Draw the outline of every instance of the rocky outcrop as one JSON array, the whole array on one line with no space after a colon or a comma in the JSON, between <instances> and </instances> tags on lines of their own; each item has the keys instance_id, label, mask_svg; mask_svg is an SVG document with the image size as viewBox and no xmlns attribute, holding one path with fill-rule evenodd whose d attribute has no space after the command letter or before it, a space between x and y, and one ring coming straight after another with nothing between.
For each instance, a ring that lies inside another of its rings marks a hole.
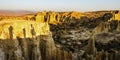
<instances>
[{"instance_id":1,"label":"rocky outcrop","mask_svg":"<svg viewBox=\"0 0 120 60\"><path fill-rule=\"evenodd\" d=\"M36 22L30 21L32 22L28 21L30 22L26 21L1 21L2 22L1 25L1 30L2 28L1 33L2 31L1 36L3 35L5 36L4 32L5 34L6 32L7 37L1 38L0 43L0 45L1 43L0 48L4 49L2 50L4 51L0 50L3 56L2 58L1 56L1 59L8 60L42 60L43 56L42 58L41 53L41 49L45 49L44 48L46 49L46 51L42 51L43 52L48 53L44 55L48 56L46 58L46 60L52 60L52 57L53 57L55 53L54 54L55 48L54 41L52 39L51 34L49 38L49 35L50 33L48 24L41 23L41 24ZM43 43L47 46L46 47L42 48L41 47L45 46L41 44ZM43 41L43 40L46 41L46 45ZM41 35L44 35L42 38ZM40 29L42 30L40 33ZM43 37L45 36L46 38ZM51 59L49 59L50 57Z\"/></svg>"},{"instance_id":2,"label":"rocky outcrop","mask_svg":"<svg viewBox=\"0 0 120 60\"><path fill-rule=\"evenodd\" d=\"M0 49L1 56L0 58L4 60L51 60L55 59L56 53L55 54L56 48L54 44L54 41L53 41L51 36L47 36L43 35L45 36L39 36L35 38L17 38L17 40L2 40L0 41L1 47L0 45L1 51Z\"/></svg>"},{"instance_id":3,"label":"rocky outcrop","mask_svg":"<svg viewBox=\"0 0 120 60\"><path fill-rule=\"evenodd\" d=\"M103 13L99 16L98 12L95 12L93 15L95 14L94 18L91 18L82 13L74 12L58 12L60 13L54 12L39 12L39 13L31 15L25 16L25 20L18 20L12 21L8 20L0 21L1 22L0 25L0 58L2 60L119 60L120 52L119 43L120 45L120 36L119 29L120 31L119 25L119 21L117 20L110 20L110 19L112 16L113 15L109 12ZM30 21L33 20L35 21ZM49 26L50 23L50 28Z\"/></svg>"},{"instance_id":4,"label":"rocky outcrop","mask_svg":"<svg viewBox=\"0 0 120 60\"><path fill-rule=\"evenodd\" d=\"M116 31L120 31L120 21L117 21L117 24Z\"/></svg>"},{"instance_id":5,"label":"rocky outcrop","mask_svg":"<svg viewBox=\"0 0 120 60\"><path fill-rule=\"evenodd\" d=\"M32 37L33 35L36 36L41 35L45 35L49 34L50 30L49 32L49 27L48 23L41 23L33 21L25 21L21 20L23 21L19 20L15 20L17 21L1 21L0 26L1 29L0 30L1 34L0 32L0 38L2 39L6 39L10 38L10 34L9 36L10 32L9 34L9 29L7 28L12 28L10 30L12 30L11 34L12 33L13 33L13 37L14 39L18 36L23 38L24 37L23 32L24 34L23 29L26 31L25 35L26 33L26 37ZM38 33L35 33L36 32Z\"/></svg>"},{"instance_id":6,"label":"rocky outcrop","mask_svg":"<svg viewBox=\"0 0 120 60\"><path fill-rule=\"evenodd\" d=\"M93 31L94 34L104 33L109 32L110 28L110 24L107 22L103 22L99 24Z\"/></svg>"},{"instance_id":7,"label":"rocky outcrop","mask_svg":"<svg viewBox=\"0 0 120 60\"><path fill-rule=\"evenodd\" d=\"M59 58L63 60L70 60L72 53L70 53L67 51L57 48L56 47L56 46L52 37L52 35L50 31L49 30L49 26L47 24L41 23L40 25L35 22L30 23L30 22L26 24L28 26L26 27L22 26L24 25L20 25L27 22L25 21L18 21L20 22L14 21L7 21L7 24L4 24L6 22L4 21L5 22L1 21L3 22L4 25L2 25L2 23L1 24L2 26L0 27L2 28L4 32L8 32L8 38L3 38L5 39L0 38L0 59L3 60L58 60ZM44 25L44 28L42 32L38 32L37 29L42 29L43 27ZM18 32L15 32L15 28L16 29L19 28L17 31ZM19 33L22 35L18 35L15 33ZM18 25L16 24L15 26L14 23L18 23ZM24 27L23 29L20 27ZM4 35L3 33L0 34ZM31 29L30 30L30 31L27 30ZM21 31L23 33L20 33ZM26 35L29 34L31 35ZM57 57L60 56L62 57ZM38 25L35 25L36 24ZM18 27L15 27L16 26Z\"/></svg>"},{"instance_id":8,"label":"rocky outcrop","mask_svg":"<svg viewBox=\"0 0 120 60\"><path fill-rule=\"evenodd\" d=\"M52 30L54 40L55 40L56 45L60 47L62 49L67 51L71 51L72 52L72 56L73 60L78 60L82 59L91 60L103 60L105 59L112 60L113 58L116 59L120 59L119 58L115 58L113 57L113 55L115 56L114 54L118 55L115 57L119 56L119 37L118 39L119 33L119 25L118 20L111 20L109 19L113 17L112 13L108 12L105 12L107 13L103 13L101 16L94 18L90 18L85 16L80 19L76 19L68 15L69 16L64 16L66 17L62 22L62 24L54 25L51 24L50 27L51 32ZM94 36L91 40L91 35L95 35ZM117 52L118 53L113 53L113 52ZM67 12L66 14L68 14ZM112 55L109 55L110 54ZM112 58L109 58L110 57Z\"/></svg>"},{"instance_id":9,"label":"rocky outcrop","mask_svg":"<svg viewBox=\"0 0 120 60\"><path fill-rule=\"evenodd\" d=\"M94 37L92 38L91 36L91 38L88 42L88 44L85 50L87 54L95 56L96 54L97 48L96 50L95 44Z\"/></svg>"},{"instance_id":10,"label":"rocky outcrop","mask_svg":"<svg viewBox=\"0 0 120 60\"><path fill-rule=\"evenodd\" d=\"M55 53L56 49L54 41L51 36L45 36L47 37L41 36L43 38L40 38L41 42L40 40L40 48L42 56L42 60L51 60L55 59L55 55L57 54L55 54L56 52Z\"/></svg>"},{"instance_id":11,"label":"rocky outcrop","mask_svg":"<svg viewBox=\"0 0 120 60\"><path fill-rule=\"evenodd\" d=\"M40 12L36 14L36 18L35 16L37 22L43 22L41 23L45 22L46 18L46 12Z\"/></svg>"},{"instance_id":12,"label":"rocky outcrop","mask_svg":"<svg viewBox=\"0 0 120 60\"><path fill-rule=\"evenodd\" d=\"M117 12L119 13L115 14L115 20L120 20L120 11Z\"/></svg>"}]
</instances>

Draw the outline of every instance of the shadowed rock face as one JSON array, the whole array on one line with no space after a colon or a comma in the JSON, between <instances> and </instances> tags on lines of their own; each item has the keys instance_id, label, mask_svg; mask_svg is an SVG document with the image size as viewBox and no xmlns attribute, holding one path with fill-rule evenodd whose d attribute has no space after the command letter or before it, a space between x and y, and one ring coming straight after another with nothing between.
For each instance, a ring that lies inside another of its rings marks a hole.
<instances>
[{"instance_id":1,"label":"shadowed rock face","mask_svg":"<svg viewBox=\"0 0 120 60\"><path fill-rule=\"evenodd\" d=\"M0 47L0 51L1 55L0 59L7 60L50 60L54 59L56 55L55 50L56 52L56 47L55 47L53 39L52 40L51 36L43 35L44 36L39 36L35 38L18 38L15 40L8 40L10 39L5 40L1 40L0 43L1 44Z\"/></svg>"},{"instance_id":2,"label":"shadowed rock face","mask_svg":"<svg viewBox=\"0 0 120 60\"><path fill-rule=\"evenodd\" d=\"M119 31L119 21L117 20L111 20L111 19L113 16L113 14L109 12L108 12L106 13L105 13L99 17L95 18L82 17L81 19L76 19L68 17L61 23L63 24L53 25L51 23L50 28L50 29L53 33L53 37L57 46L58 46L62 49L66 50L67 51L72 51L74 56L73 59L78 59L95 60L99 59L102 60L106 59L111 60L117 59L118 58L114 58L115 57L109 55L109 54L114 55L114 54L118 54L119 57L119 49L120 51L119 44L120 44L118 36L120 37L119 34L120 34ZM93 39L95 40L91 40L91 36L93 35L94 36ZM79 54L79 52L82 52L83 54L80 53L80 55ZM79 56L79 57L80 58L76 57L77 56ZM112 57L112 58L110 58L108 57ZM102 56L107 56L105 57Z\"/></svg>"},{"instance_id":3,"label":"shadowed rock face","mask_svg":"<svg viewBox=\"0 0 120 60\"><path fill-rule=\"evenodd\" d=\"M41 36L37 36L33 38L23 38L17 37L17 39L15 40L8 39L0 40L0 54L1 52L0 57L0 59L5 60L58 60L60 59L65 60L63 59L71 60L72 58L72 53L67 51L62 50L58 48L56 48L54 41L51 35L39 35Z\"/></svg>"}]
</instances>

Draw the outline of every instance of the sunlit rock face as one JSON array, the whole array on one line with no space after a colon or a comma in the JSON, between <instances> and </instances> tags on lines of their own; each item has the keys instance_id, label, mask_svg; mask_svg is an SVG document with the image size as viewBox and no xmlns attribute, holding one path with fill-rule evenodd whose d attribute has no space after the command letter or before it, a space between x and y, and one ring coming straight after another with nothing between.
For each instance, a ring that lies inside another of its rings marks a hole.
<instances>
[{"instance_id":1,"label":"sunlit rock face","mask_svg":"<svg viewBox=\"0 0 120 60\"><path fill-rule=\"evenodd\" d=\"M93 31L94 34L104 33L109 32L110 28L110 24L107 22L103 22L99 24Z\"/></svg>"},{"instance_id":2,"label":"sunlit rock face","mask_svg":"<svg viewBox=\"0 0 120 60\"><path fill-rule=\"evenodd\" d=\"M79 12L73 12L75 11L71 12L71 14L70 15L76 19L79 19L86 14Z\"/></svg>"},{"instance_id":3,"label":"sunlit rock face","mask_svg":"<svg viewBox=\"0 0 120 60\"><path fill-rule=\"evenodd\" d=\"M49 28L49 27L48 23L41 23L33 21L26 21L22 20L22 21L17 20L15 21L1 21L0 24L0 29L1 27L0 32L0 38L3 39L8 39L10 37L9 33L10 35L9 29L11 25L12 28L13 38L20 37L22 37L23 39L24 35L23 28L25 32L25 37L32 37L32 31L35 36L42 35L48 35L50 33Z\"/></svg>"},{"instance_id":4,"label":"sunlit rock face","mask_svg":"<svg viewBox=\"0 0 120 60\"><path fill-rule=\"evenodd\" d=\"M114 16L109 20L120 20L120 10L111 10L110 13Z\"/></svg>"},{"instance_id":5,"label":"sunlit rock face","mask_svg":"<svg viewBox=\"0 0 120 60\"><path fill-rule=\"evenodd\" d=\"M116 15L115 13L115 20L120 20L120 9Z\"/></svg>"},{"instance_id":6,"label":"sunlit rock face","mask_svg":"<svg viewBox=\"0 0 120 60\"><path fill-rule=\"evenodd\" d=\"M43 22L47 22L51 24L56 24L60 22L60 17L62 16L58 13L50 11L52 12L47 12L43 11L45 12L38 12L35 17L35 21L43 23Z\"/></svg>"},{"instance_id":7,"label":"sunlit rock face","mask_svg":"<svg viewBox=\"0 0 120 60\"><path fill-rule=\"evenodd\" d=\"M40 12L36 14L36 18L35 16L37 22L46 22L44 21L46 16L46 12Z\"/></svg>"},{"instance_id":8,"label":"sunlit rock face","mask_svg":"<svg viewBox=\"0 0 120 60\"><path fill-rule=\"evenodd\" d=\"M56 18L57 13L55 12L48 12L48 16L46 17L49 19L47 19L49 23L53 23L53 24L57 21Z\"/></svg>"},{"instance_id":9,"label":"sunlit rock face","mask_svg":"<svg viewBox=\"0 0 120 60\"><path fill-rule=\"evenodd\" d=\"M24 16L26 17L25 18L28 20L35 20L35 15L33 14L28 14Z\"/></svg>"},{"instance_id":10,"label":"sunlit rock face","mask_svg":"<svg viewBox=\"0 0 120 60\"><path fill-rule=\"evenodd\" d=\"M52 38L52 35L50 31L49 32L49 27L48 23L43 23L32 21L23 21L17 20L15 21L1 21L1 26L0 26L1 28L0 33L1 31L0 46L0 59L3 60L52 60L56 58L56 49L54 41Z\"/></svg>"},{"instance_id":11,"label":"sunlit rock face","mask_svg":"<svg viewBox=\"0 0 120 60\"><path fill-rule=\"evenodd\" d=\"M1 31L0 36L0 59L5 60L58 60L59 58L62 59L71 60L72 53L70 53L67 51L62 50L58 49L56 49L56 46L52 37L52 33L50 32L48 23L46 21L46 23L31 21L19 20L11 21L5 20L7 21L1 21L0 24L1 25L0 28L1 28L0 33ZM60 55L57 54L60 53ZM60 56L62 57L59 57Z\"/></svg>"}]
</instances>

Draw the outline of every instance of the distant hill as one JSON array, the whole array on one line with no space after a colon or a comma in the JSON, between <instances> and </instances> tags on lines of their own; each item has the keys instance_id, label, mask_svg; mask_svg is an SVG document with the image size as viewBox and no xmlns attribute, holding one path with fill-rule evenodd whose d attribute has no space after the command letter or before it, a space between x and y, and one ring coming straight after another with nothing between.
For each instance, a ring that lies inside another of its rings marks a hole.
<instances>
[{"instance_id":1,"label":"distant hill","mask_svg":"<svg viewBox=\"0 0 120 60\"><path fill-rule=\"evenodd\" d=\"M0 10L0 16L20 16L28 14L34 14L36 12L22 10L16 11L3 10Z\"/></svg>"}]
</instances>

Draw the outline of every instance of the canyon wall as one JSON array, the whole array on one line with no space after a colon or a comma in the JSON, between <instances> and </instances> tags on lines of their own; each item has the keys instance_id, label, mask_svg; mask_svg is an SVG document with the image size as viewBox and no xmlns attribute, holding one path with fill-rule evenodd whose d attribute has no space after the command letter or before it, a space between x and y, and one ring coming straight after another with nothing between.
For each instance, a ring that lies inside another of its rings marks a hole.
<instances>
[{"instance_id":1,"label":"canyon wall","mask_svg":"<svg viewBox=\"0 0 120 60\"><path fill-rule=\"evenodd\" d=\"M33 21L21 21L18 20L14 21L1 21L0 26L1 24L1 30L0 37L1 35L0 42L0 59L3 60L57 60L61 59L68 60L72 60L70 59L72 54L67 51L62 50L59 48L57 48L52 37L52 34L49 29L49 25L46 23L41 23ZM3 36L4 34L4 38ZM62 57L59 57L60 56Z\"/></svg>"},{"instance_id":2,"label":"canyon wall","mask_svg":"<svg viewBox=\"0 0 120 60\"><path fill-rule=\"evenodd\" d=\"M120 40L120 27L120 23L118 19L119 18L114 18L118 20L112 20L109 18L113 18L113 14L109 12L101 13L95 12L91 14L90 13L86 13L70 12L40 12L36 14L30 14L20 17L20 19L16 19L18 18L17 16L14 20L14 17L1 17L0 26L0 60L119 60L120 58L120 46L119 48Z\"/></svg>"}]
</instances>

